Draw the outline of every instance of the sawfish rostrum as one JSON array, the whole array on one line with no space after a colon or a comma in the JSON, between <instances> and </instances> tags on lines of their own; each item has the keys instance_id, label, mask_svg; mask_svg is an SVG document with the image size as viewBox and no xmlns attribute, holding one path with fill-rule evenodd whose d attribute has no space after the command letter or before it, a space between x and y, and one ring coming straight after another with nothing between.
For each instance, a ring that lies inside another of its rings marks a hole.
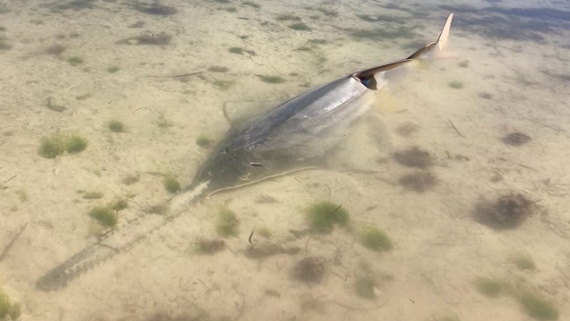
<instances>
[{"instance_id":1,"label":"sawfish rostrum","mask_svg":"<svg viewBox=\"0 0 570 321\"><path fill-rule=\"evenodd\" d=\"M408 66L414 61L441 51L446 45L452 18L451 14L446 22L442 32L436 41L418 50L407 58L391 63L353 73L305 93L237 125L233 125L226 136L198 171L192 183L179 195L168 202L169 212L166 218L156 215L141 215L134 219L115 231L108 233L97 242L87 247L47 273L37 281L37 286L44 290L52 290L65 286L68 282L93 266L106 260L139 241L161 226L182 214L188 205L205 196L214 192L246 183L250 183L268 176L279 174L300 167L316 165L336 146L345 134L350 125L362 118L372 107L377 93L385 88L391 79L391 73L397 73Z\"/></svg>"}]
</instances>

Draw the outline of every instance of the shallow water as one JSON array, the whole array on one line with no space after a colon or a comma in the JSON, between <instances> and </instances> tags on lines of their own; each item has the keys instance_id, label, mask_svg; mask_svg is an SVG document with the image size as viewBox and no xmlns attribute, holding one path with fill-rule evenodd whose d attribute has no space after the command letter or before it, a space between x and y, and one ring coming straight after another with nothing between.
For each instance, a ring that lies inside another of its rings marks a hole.
<instances>
[{"instance_id":1,"label":"shallow water","mask_svg":"<svg viewBox=\"0 0 570 321\"><path fill-rule=\"evenodd\" d=\"M285 3L274 1L160 1L158 5L136 1L2 1L0 10L0 291L21 306L21 320L534 320L566 320L570 314L570 279L568 148L570 116L568 111L570 42L569 37L570 5L563 1L468 1L439 2L337 1ZM355 71L403 58L436 38L449 12L455 12L448 51L443 57L408 74L402 86L383 99L366 122L372 130L354 131L338 149L334 168L302 171L212 196L190 207L176 220L162 224L163 217L142 211L174 196L164 188L165 177L175 177L183 187L189 184L202 163L229 127L223 111L224 104L251 101L281 101ZM93 242L105 232L88 214L94 207L112 204L127 199L129 207L118 212L119 229L137 217L150 215L161 227L53 292L36 288L39 277ZM350 223L323 234L310 231L306 213L312 203L326 200L342 206L350 214ZM48 158L39 151L43 139L60 133L63 138L75 133L88 141L84 151ZM376 252L361 237L372 225L390 237L392 248ZM218 213L224 206L235 212L239 224L235 235L219 236ZM109 128L111 120L123 122L124 131L114 132ZM214 252L200 255L197 245Z\"/></svg>"}]
</instances>

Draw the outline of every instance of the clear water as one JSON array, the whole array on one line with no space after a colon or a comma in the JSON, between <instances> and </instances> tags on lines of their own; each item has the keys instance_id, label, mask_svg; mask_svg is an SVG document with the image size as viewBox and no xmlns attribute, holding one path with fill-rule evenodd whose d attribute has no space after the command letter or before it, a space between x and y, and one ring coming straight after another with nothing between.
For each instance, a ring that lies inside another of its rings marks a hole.
<instances>
[{"instance_id":1,"label":"clear water","mask_svg":"<svg viewBox=\"0 0 570 321\"><path fill-rule=\"evenodd\" d=\"M570 287L568 145L569 115L570 4L564 1L455 1L451 2L317 1L287 3L278 1L160 1L155 5L140 1L2 1L0 7L0 320L5 306L21 305L21 320L563 320L569 318ZM449 12L455 13L447 54L409 73L400 87L383 96L366 123L368 129L349 134L332 167L298 172L212 196L184 210L184 214L121 250L109 247L106 253L116 254L57 289L49 292L36 287L36 280L99 238L105 231L88 215L93 208L128 200L128 208L118 212L118 231L136 217L162 222L162 216L142 211L173 197L164 187L165 176L174 177L186 187L213 148L197 143L207 137L214 145L229 129L222 106L252 101L282 101L352 72L403 58L436 38ZM308 230L307 209L318 201L329 201L349 211L350 223L324 234ZM61 138L76 134L88 140L85 150L49 158L40 152L43 139L59 134ZM363 245L362 234L373 226L391 238L391 249L376 251ZM239 225L235 236L219 236L219 211L225 207L235 212ZM220 239L226 244L213 254L199 253L197 243ZM108 128L111 120L124 123L123 133Z\"/></svg>"}]
</instances>

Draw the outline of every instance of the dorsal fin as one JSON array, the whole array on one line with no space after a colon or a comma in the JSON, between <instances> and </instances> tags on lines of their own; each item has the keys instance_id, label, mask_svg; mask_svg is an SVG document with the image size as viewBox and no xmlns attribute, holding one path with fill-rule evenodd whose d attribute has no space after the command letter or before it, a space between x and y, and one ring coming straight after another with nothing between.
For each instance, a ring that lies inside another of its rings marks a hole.
<instances>
[{"instance_id":1,"label":"dorsal fin","mask_svg":"<svg viewBox=\"0 0 570 321\"><path fill-rule=\"evenodd\" d=\"M404 64L413 61L410 59L403 59L394 62L375 67L354 73L352 76L362 79L375 74L379 72L390 70L398 67Z\"/></svg>"},{"instance_id":2,"label":"dorsal fin","mask_svg":"<svg viewBox=\"0 0 570 321\"><path fill-rule=\"evenodd\" d=\"M408 57L407 59L412 59L412 60L416 59L432 49L437 45L440 52L444 50L447 45L452 21L453 17L453 12L448 17L441 32L436 41L429 44L421 48Z\"/></svg>"}]
</instances>

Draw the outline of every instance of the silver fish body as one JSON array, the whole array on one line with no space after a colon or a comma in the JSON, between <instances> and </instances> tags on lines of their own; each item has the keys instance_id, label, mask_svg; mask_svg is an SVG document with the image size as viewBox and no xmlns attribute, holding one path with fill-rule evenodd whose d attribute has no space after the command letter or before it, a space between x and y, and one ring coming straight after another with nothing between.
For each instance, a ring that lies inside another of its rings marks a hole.
<instances>
[{"instance_id":1,"label":"silver fish body","mask_svg":"<svg viewBox=\"0 0 570 321\"><path fill-rule=\"evenodd\" d=\"M305 93L282 104L256 117L236 128L232 128L210 157L203 165L187 190L191 190L197 186L207 184L207 189L203 192L210 192L236 185L241 182L253 181L267 175L299 166L306 166L319 163L326 154L334 148L350 125L365 115L375 101L372 92L380 90L387 84L387 73L396 72L415 60L422 59L443 50L446 46L453 16L452 13L448 18L437 40L421 48L408 57L391 63L356 72ZM257 163L262 166L250 166Z\"/></svg>"},{"instance_id":2,"label":"silver fish body","mask_svg":"<svg viewBox=\"0 0 570 321\"><path fill-rule=\"evenodd\" d=\"M351 75L334 81L305 93L258 116L237 128L232 128L228 134L205 163L193 183L196 184L210 180L208 191L229 186L237 183L257 179L261 176L299 166L306 166L320 161L342 137L343 130L363 116L371 107L371 99L366 99L368 88L357 78ZM263 166L251 166L252 162Z\"/></svg>"}]
</instances>

